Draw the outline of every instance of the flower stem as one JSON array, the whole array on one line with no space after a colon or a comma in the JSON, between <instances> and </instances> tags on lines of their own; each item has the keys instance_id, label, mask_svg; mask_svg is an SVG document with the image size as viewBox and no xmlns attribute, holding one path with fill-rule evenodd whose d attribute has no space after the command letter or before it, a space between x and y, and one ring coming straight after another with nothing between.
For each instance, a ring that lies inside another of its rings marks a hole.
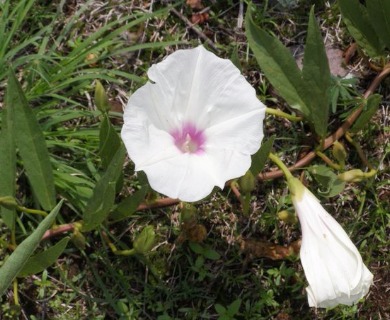
<instances>
[{"instance_id":1,"label":"flower stem","mask_svg":"<svg viewBox=\"0 0 390 320\"><path fill-rule=\"evenodd\" d=\"M104 240L107 244L113 253L113 254L117 255L128 256L135 255L136 253L135 249L122 250L118 250L115 245L111 242L108 236L105 232L102 232L102 236Z\"/></svg>"},{"instance_id":2,"label":"flower stem","mask_svg":"<svg viewBox=\"0 0 390 320\"><path fill-rule=\"evenodd\" d=\"M373 169L373 167L369 162L362 149L359 143L353 139L352 135L348 132L346 132L345 137L348 142L355 148L358 154L364 165L368 167L369 169Z\"/></svg>"},{"instance_id":3,"label":"flower stem","mask_svg":"<svg viewBox=\"0 0 390 320\"><path fill-rule=\"evenodd\" d=\"M16 277L13 281L13 296L15 305L19 305L19 301L18 286L18 282Z\"/></svg>"},{"instance_id":4,"label":"flower stem","mask_svg":"<svg viewBox=\"0 0 390 320\"><path fill-rule=\"evenodd\" d=\"M278 109L270 108L267 107L266 109L266 113L281 117L285 118L291 121L297 122L302 120L302 117L294 116L290 114L284 112Z\"/></svg>"},{"instance_id":5,"label":"flower stem","mask_svg":"<svg viewBox=\"0 0 390 320\"><path fill-rule=\"evenodd\" d=\"M47 212L40 210L35 209L31 209L21 206L16 206L16 208L18 211L22 211L27 213L40 215L45 217L46 216L48 215Z\"/></svg>"},{"instance_id":6,"label":"flower stem","mask_svg":"<svg viewBox=\"0 0 390 320\"><path fill-rule=\"evenodd\" d=\"M318 150L314 153L316 153L316 155L320 157L324 162L328 164L328 165L336 170L341 170L341 166L340 165L335 163L322 152Z\"/></svg>"},{"instance_id":7,"label":"flower stem","mask_svg":"<svg viewBox=\"0 0 390 320\"><path fill-rule=\"evenodd\" d=\"M287 179L288 180L294 177L292 175L291 173L288 169L287 167L275 154L271 153L270 152L269 157L279 168L280 168Z\"/></svg>"}]
</instances>

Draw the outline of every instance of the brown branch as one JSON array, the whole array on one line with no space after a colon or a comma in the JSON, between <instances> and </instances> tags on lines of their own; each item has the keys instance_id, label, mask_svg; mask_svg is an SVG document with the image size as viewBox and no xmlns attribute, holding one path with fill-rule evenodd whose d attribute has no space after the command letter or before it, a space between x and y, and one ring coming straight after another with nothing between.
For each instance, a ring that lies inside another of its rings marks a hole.
<instances>
[{"instance_id":1,"label":"brown branch","mask_svg":"<svg viewBox=\"0 0 390 320\"><path fill-rule=\"evenodd\" d=\"M142 203L138 206L137 211L145 210L155 208L159 208L163 207L170 206L177 204L181 201L177 199L167 198L162 198L157 200L156 200L151 203Z\"/></svg>"},{"instance_id":2,"label":"brown branch","mask_svg":"<svg viewBox=\"0 0 390 320\"><path fill-rule=\"evenodd\" d=\"M334 142L342 137L348 130L357 119L361 113L363 109L364 105L363 104L357 108L335 132L325 139L323 149L325 150L329 148ZM384 78L390 74L390 65L387 65L382 71L381 73L377 75L369 87L363 95L366 100L376 89ZM303 158L287 169L292 172L298 169L308 165L316 156L315 151L312 151ZM264 173L260 173L257 178L260 180L269 180L284 176L282 170L271 169L271 171Z\"/></svg>"},{"instance_id":3,"label":"brown branch","mask_svg":"<svg viewBox=\"0 0 390 320\"><path fill-rule=\"evenodd\" d=\"M46 231L43 236L41 240L41 241L67 232L73 232L75 224L76 223L71 223L67 224L56 226L51 229Z\"/></svg>"},{"instance_id":4,"label":"brown branch","mask_svg":"<svg viewBox=\"0 0 390 320\"><path fill-rule=\"evenodd\" d=\"M167 198L164 198L156 200L154 202L150 203L142 203L137 207L136 211L140 211L155 208L159 208L174 205L179 203L178 199ZM56 226L52 229L46 231L43 236L41 240L45 240L58 235L68 232L73 232L75 227L76 222L72 223Z\"/></svg>"}]
</instances>

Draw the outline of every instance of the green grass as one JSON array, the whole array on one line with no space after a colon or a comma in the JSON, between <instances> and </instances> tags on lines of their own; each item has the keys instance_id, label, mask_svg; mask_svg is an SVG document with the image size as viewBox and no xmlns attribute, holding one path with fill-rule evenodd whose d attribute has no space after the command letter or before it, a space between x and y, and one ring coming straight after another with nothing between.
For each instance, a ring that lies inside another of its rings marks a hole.
<instances>
[{"instance_id":1,"label":"green grass","mask_svg":"<svg viewBox=\"0 0 390 320\"><path fill-rule=\"evenodd\" d=\"M378 171L375 179L348 185L340 195L330 198L320 198L325 207L342 225L358 247L366 264L375 275L375 285L364 301L355 306L339 306L331 310L316 310L308 307L305 289L307 283L298 258L275 260L258 256L255 251L241 252L239 239L248 239L287 246L301 237L299 224L283 222L276 217L279 211L293 209L284 179L259 182L251 197L251 207L248 215L243 215L240 202L227 187L196 205L196 213L187 221L178 205L135 212L120 222L103 224L101 228L80 235L61 234L41 243L39 252L68 235L73 240L54 265L41 273L18 280L20 306L15 306L12 287L1 297L0 318L5 319L216 319L385 319L390 313L386 300L386 288L389 283L389 175L388 88L384 85L377 90L383 97L383 103L372 120L356 136L369 160ZM101 117L93 102L94 80L101 80L113 105L125 104L129 94L146 81L146 70L175 49L198 45L200 39L179 17L169 12L168 4L154 3L152 7L146 6L146 1L122 2L112 1L103 6L93 1L54 1L23 0L19 1L4 1L0 6L0 34L5 36L0 43L0 106L3 107L8 67L13 67L43 132L50 157L58 199L64 198L65 202L58 219L58 225L80 221L97 182L105 173L99 153ZM215 42L221 57L230 58L235 49L244 74L267 105L291 112L261 73L247 45L243 31L235 27L240 7L233 1L219 1L210 5L209 20L196 28ZM291 10L269 3L267 7L260 5L254 17L257 23L273 33L288 46L302 45L311 1L304 1ZM316 142L306 134L311 130L300 122L294 123L268 115L264 124L266 136L276 135L274 150L282 156L287 164L292 164ZM111 251L104 237L108 236L119 250L131 249L133 242L146 226L153 226L156 233L155 246L148 255L119 256ZM326 21L322 34L336 31L342 34L343 43L332 37L333 45L346 48L349 40L343 25L338 26L337 7L332 1L330 8L320 6L316 15ZM16 197L23 206L35 208L38 204L23 167L23 159L18 158ZM35 230L42 218L19 211L16 216L15 239L18 244ZM142 178L134 176L132 163L126 160L122 190L116 200L117 204L143 186ZM0 218L0 268L11 253L11 231ZM336 113L331 114L331 128L337 128L342 122L343 112L350 112L353 106L339 97ZM355 149L343 140L348 152L347 168L365 168ZM367 68L352 91L352 96L359 95L366 89L371 78ZM122 123L120 107L109 114L115 130L119 131ZM192 11L182 0L175 8L189 19ZM319 197L322 186L306 174L310 187ZM150 191L147 196L151 202L156 195ZM3 112L0 107L0 123L4 123ZM263 171L268 171L272 165L268 163ZM315 164L324 164L316 158Z\"/></svg>"}]
</instances>

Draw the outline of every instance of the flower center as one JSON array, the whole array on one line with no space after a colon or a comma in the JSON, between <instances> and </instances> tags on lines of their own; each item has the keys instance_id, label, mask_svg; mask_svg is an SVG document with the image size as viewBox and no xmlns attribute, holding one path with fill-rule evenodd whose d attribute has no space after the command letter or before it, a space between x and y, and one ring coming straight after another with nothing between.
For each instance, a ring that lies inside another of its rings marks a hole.
<instances>
[{"instance_id":1,"label":"flower center","mask_svg":"<svg viewBox=\"0 0 390 320\"><path fill-rule=\"evenodd\" d=\"M180 129L176 129L171 132L174 142L176 146L181 152L186 153L190 153L201 154L204 150L205 136L202 130L198 130L193 124L189 123L184 123Z\"/></svg>"}]
</instances>

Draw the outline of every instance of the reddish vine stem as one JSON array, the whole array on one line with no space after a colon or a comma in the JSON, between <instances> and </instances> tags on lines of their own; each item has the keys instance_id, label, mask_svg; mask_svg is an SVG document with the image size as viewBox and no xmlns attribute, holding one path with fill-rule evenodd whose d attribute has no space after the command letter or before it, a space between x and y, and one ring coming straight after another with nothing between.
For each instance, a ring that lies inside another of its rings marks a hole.
<instances>
[{"instance_id":1,"label":"reddish vine stem","mask_svg":"<svg viewBox=\"0 0 390 320\"><path fill-rule=\"evenodd\" d=\"M168 206L171 206L179 203L179 199L165 198L161 198L163 199L158 199L151 203L142 203L137 207L136 211L140 211L155 208L160 208ZM41 240L45 240L58 235L68 232L73 232L75 227L75 223L68 223L70 224L65 224L57 226L45 232Z\"/></svg>"},{"instance_id":2,"label":"reddish vine stem","mask_svg":"<svg viewBox=\"0 0 390 320\"><path fill-rule=\"evenodd\" d=\"M362 105L352 113L343 124L342 126L338 128L335 132L325 139L324 144L324 150L330 147L333 143L344 135L360 115L364 106ZM155 208L159 208L174 205L180 202L178 199L166 198L156 200L152 203L142 203L138 206L137 211L145 210ZM376 89L384 78L390 74L390 64L388 64L375 78L364 94L364 98L367 99ZM60 234L68 232L73 232L74 228L74 223L67 224L61 225L50 230L46 231L41 240L45 240ZM312 151L303 158L288 168L290 172L294 171L309 164L316 156L315 151ZM275 169L257 176L258 180L268 180L278 178L283 176L283 172ZM238 189L234 186L231 186L234 193L239 197L240 193Z\"/></svg>"},{"instance_id":3,"label":"reddish vine stem","mask_svg":"<svg viewBox=\"0 0 390 320\"><path fill-rule=\"evenodd\" d=\"M323 149L328 149L334 142L342 137L348 130L357 119L361 113L363 109L364 105L358 107L335 132L325 139ZM382 72L378 74L364 94L364 98L366 99L373 93L380 83L386 76L390 74L390 65L387 65L382 71ZM292 172L309 164L316 156L315 151L312 151L303 158L288 168L290 172ZM260 180L268 180L278 178L283 176L283 171L275 169L265 173L260 173L257 178Z\"/></svg>"}]
</instances>

